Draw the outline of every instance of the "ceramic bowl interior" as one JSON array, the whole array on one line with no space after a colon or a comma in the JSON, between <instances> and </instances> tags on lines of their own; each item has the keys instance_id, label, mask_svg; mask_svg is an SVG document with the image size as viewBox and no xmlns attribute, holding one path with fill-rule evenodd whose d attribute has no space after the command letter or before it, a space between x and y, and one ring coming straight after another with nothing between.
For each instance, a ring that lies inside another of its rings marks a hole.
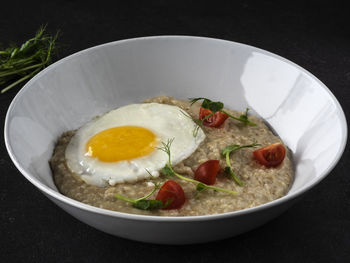
<instances>
[{"instance_id":1,"label":"ceramic bowl interior","mask_svg":"<svg viewBox=\"0 0 350 263\"><path fill-rule=\"evenodd\" d=\"M160 95L167 95L182 99L193 97L206 97L224 102L226 107L241 111L249 107L252 113L264 118L290 149L293 154L295 173L295 180L288 194L284 197L267 205L267 208L294 198L316 184L330 172L340 158L346 142L347 128L344 114L338 102L325 85L307 71L287 60L265 51L249 46L232 42L207 38L178 36L161 36L140 38L109 43L82 51L59 61L40 73L25 85L12 102L7 115L5 127L5 140L11 158L25 177L52 199L58 199L66 205L83 209L89 209L95 213L105 213L100 209L83 205L60 194L54 184L48 162L51 156L55 142L62 132L77 128L96 115L127 104L140 102L147 98ZM108 212L108 216L122 216L117 212ZM134 219L149 220L141 216L133 216ZM237 216L240 212L231 212L228 216Z\"/></svg>"}]
</instances>

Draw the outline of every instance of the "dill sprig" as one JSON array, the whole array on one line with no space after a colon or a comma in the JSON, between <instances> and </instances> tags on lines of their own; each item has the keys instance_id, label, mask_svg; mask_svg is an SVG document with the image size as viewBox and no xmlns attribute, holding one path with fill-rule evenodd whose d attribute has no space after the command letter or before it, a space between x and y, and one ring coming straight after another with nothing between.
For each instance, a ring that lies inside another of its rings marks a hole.
<instances>
[{"instance_id":1,"label":"dill sprig","mask_svg":"<svg viewBox=\"0 0 350 263\"><path fill-rule=\"evenodd\" d=\"M192 120L195 124L195 126L192 132L193 133L193 137L197 137L198 133L200 128L203 128L203 125L201 120L195 119L191 117L188 113L182 110L180 110L181 113L188 118Z\"/></svg>"},{"instance_id":2,"label":"dill sprig","mask_svg":"<svg viewBox=\"0 0 350 263\"><path fill-rule=\"evenodd\" d=\"M168 163L166 164L164 168L162 168L161 173L166 176L173 177L177 177L182 180L190 182L196 184L196 187L197 193L204 191L202 190L210 189L227 193L232 194L237 194L237 192L221 188L208 185L196 180L183 176L179 174L174 171L171 165L171 156L170 147L174 140L174 138L167 140L167 143L162 142L163 146L158 148L160 150L164 152L168 155Z\"/></svg>"},{"instance_id":3,"label":"dill sprig","mask_svg":"<svg viewBox=\"0 0 350 263\"><path fill-rule=\"evenodd\" d=\"M4 86L0 93L5 92L19 84L31 78L47 66L52 62L52 57L56 50L56 41L58 36L58 32L55 36L49 36L45 34L45 26L43 26L37 31L35 36L27 41L19 47L10 47L0 51L0 87Z\"/></svg>"}]
</instances>

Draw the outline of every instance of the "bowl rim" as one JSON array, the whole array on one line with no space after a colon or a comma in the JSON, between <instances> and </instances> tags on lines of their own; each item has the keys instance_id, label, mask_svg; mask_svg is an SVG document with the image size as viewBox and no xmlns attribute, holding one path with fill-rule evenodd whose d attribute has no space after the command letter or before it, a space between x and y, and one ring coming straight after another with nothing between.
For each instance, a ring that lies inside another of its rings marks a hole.
<instances>
[{"instance_id":1,"label":"bowl rim","mask_svg":"<svg viewBox=\"0 0 350 263\"><path fill-rule=\"evenodd\" d=\"M339 161L345 149L348 135L346 116L340 104L334 95L327 86L311 73L305 69L291 61L278 55L263 49L246 44L228 40L200 36L180 35L160 35L158 36L153 36L139 37L119 40L106 43L95 46L79 51L61 59L47 67L36 75L22 87L13 99L7 111L5 121L4 132L5 144L9 155L16 167L22 174L25 178L45 194L67 205L86 211L108 216L131 220L146 221L169 222L185 222L207 221L221 219L225 219L231 217L248 214L267 209L271 207L279 205L292 200L301 195L316 185L321 181L329 174ZM316 81L328 94L338 110L344 136L341 139L341 144L334 158L326 170L317 177L312 180L308 185L301 188L292 193L288 192L285 196L267 203L257 206L236 211L210 215L190 216L159 216L132 214L104 209L93 206L74 200L47 186L31 175L31 173L24 168L17 159L10 144L9 137L9 124L10 116L19 98L24 95L34 82L47 72L57 67L64 62L96 49L137 41L150 40L159 40L157 39L182 40L200 40L218 42L235 45L257 51L263 54L280 60L298 69Z\"/></svg>"}]
</instances>

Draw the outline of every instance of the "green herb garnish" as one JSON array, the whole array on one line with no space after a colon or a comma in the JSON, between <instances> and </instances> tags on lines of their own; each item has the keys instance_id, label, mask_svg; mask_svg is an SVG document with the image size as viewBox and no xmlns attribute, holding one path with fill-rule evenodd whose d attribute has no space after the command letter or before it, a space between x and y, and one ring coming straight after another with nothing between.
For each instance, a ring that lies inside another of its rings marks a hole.
<instances>
[{"instance_id":1,"label":"green herb garnish","mask_svg":"<svg viewBox=\"0 0 350 263\"><path fill-rule=\"evenodd\" d=\"M237 177L233 171L230 160L230 154L233 152L243 148L247 148L259 146L261 144L258 144L255 140L252 144L246 145L239 145L235 144L225 147L222 152L222 155L225 156L226 160L227 167L225 167L224 171L231 176L238 185L243 186L243 182Z\"/></svg>"},{"instance_id":2,"label":"green herb garnish","mask_svg":"<svg viewBox=\"0 0 350 263\"><path fill-rule=\"evenodd\" d=\"M50 64L52 60L52 56L56 49L56 41L58 34L54 36L44 35L45 27L41 27L38 31L35 36L27 41L19 47L10 47L0 51L0 86L7 85L0 91L3 93L24 81L29 79Z\"/></svg>"},{"instance_id":3,"label":"green herb garnish","mask_svg":"<svg viewBox=\"0 0 350 263\"><path fill-rule=\"evenodd\" d=\"M189 114L182 110L181 109L181 113L185 116L191 119L196 125L193 130L193 137L196 137L198 134L200 128L204 128L202 126L202 121L197 119L192 118Z\"/></svg>"},{"instance_id":4,"label":"green herb garnish","mask_svg":"<svg viewBox=\"0 0 350 263\"><path fill-rule=\"evenodd\" d=\"M167 143L162 142L163 146L158 148L160 150L164 151L168 156L168 163L164 166L166 167L162 168L161 173L166 176L173 177L177 177L180 179L196 184L196 187L197 193L207 189L210 189L227 193L232 194L237 194L237 192L221 188L208 185L196 180L189 178L186 177L179 174L174 171L171 165L171 156L170 147L174 140L174 138L167 140Z\"/></svg>"},{"instance_id":5,"label":"green herb garnish","mask_svg":"<svg viewBox=\"0 0 350 263\"><path fill-rule=\"evenodd\" d=\"M256 124L248 120L248 114L249 108L246 108L246 109L245 113L240 115L240 117L236 117L230 114L223 109L225 105L221 102L215 102L210 100L206 98L190 98L191 105L198 101L203 100L202 104L201 105L202 108L208 109L213 112L201 120L201 125L207 119L217 112L219 112L223 113L227 115L231 118L244 123L252 126L256 126Z\"/></svg>"},{"instance_id":6,"label":"green herb garnish","mask_svg":"<svg viewBox=\"0 0 350 263\"><path fill-rule=\"evenodd\" d=\"M154 182L155 186L153 190L148 194L145 196L138 199L131 199L119 194L115 194L115 197L124 201L131 203L133 207L143 210L149 210L162 209L167 207L171 202L171 201L165 203L165 204L160 200L146 199L149 197L157 190L161 188L160 187L159 184ZM149 174L152 179L154 178L150 172L146 168L147 173Z\"/></svg>"},{"instance_id":7,"label":"green herb garnish","mask_svg":"<svg viewBox=\"0 0 350 263\"><path fill-rule=\"evenodd\" d=\"M148 194L145 196L138 199L131 199L117 193L116 192L115 197L124 201L131 203L133 207L143 210L150 210L161 209L167 207L170 203L163 204L161 200L146 199L149 197L157 190L160 188L158 184L155 184L155 186L153 190Z\"/></svg>"}]
</instances>

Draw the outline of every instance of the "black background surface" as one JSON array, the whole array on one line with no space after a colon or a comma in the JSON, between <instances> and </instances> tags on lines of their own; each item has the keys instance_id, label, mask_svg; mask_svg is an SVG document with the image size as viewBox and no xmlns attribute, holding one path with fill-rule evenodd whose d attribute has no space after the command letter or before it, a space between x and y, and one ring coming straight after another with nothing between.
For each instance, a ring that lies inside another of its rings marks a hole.
<instances>
[{"instance_id":1,"label":"black background surface","mask_svg":"<svg viewBox=\"0 0 350 263\"><path fill-rule=\"evenodd\" d=\"M38 2L28 1L21 3L10 1L0 4L0 42L6 45L13 43L19 44L31 37L41 24L48 23L48 31L54 35L57 29L61 30L59 59L86 48L107 42L134 37L157 35L188 35L212 37L240 42L262 48L287 58L311 72L327 85L342 105L345 113L349 118L350 48L349 12L347 7L333 0L325 4L315 1L300 3L293 1L274 2L270 1L236 1L230 4L223 4L216 1L206 5L202 2L188 1L184 3L160 1L128 1L128 5L117 1L112 5L98 1L64 1ZM146 261L163 262L350 262L350 209L349 148L345 150L343 157L330 175L281 216L259 228L239 236L222 241L198 245L180 246L163 246L129 241L100 232L78 221L57 207L23 177L8 157L1 131L0 147L0 262L142 262ZM20 87L18 87L0 96L0 118L3 125L7 108Z\"/></svg>"}]
</instances>

